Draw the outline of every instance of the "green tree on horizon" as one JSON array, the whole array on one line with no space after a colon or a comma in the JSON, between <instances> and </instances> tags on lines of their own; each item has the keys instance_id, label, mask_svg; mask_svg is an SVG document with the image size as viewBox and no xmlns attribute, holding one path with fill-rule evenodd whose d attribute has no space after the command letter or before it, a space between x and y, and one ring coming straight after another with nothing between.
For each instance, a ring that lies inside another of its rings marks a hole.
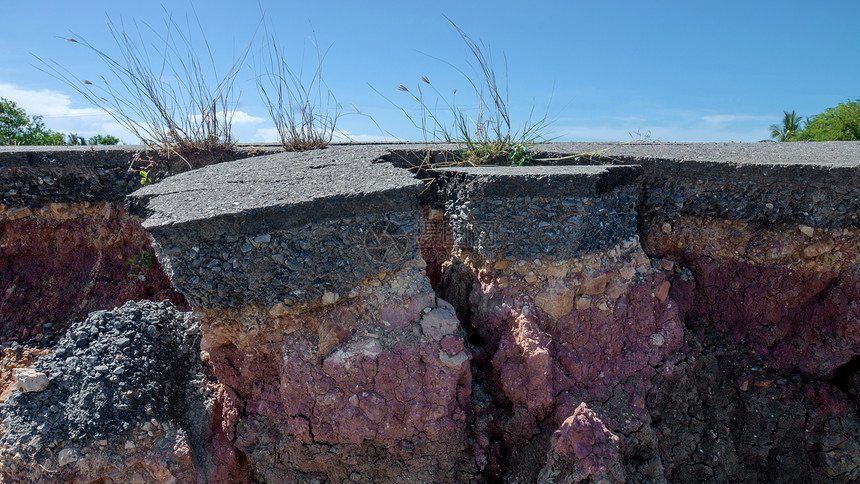
<instances>
[{"instance_id":1,"label":"green tree on horizon","mask_svg":"<svg viewBox=\"0 0 860 484\"><path fill-rule=\"evenodd\" d=\"M830 108L819 114L808 117L804 128L793 137L795 141L843 141L860 140L860 99L854 99L840 104L835 107Z\"/></svg>"},{"instance_id":2,"label":"green tree on horizon","mask_svg":"<svg viewBox=\"0 0 860 484\"><path fill-rule=\"evenodd\" d=\"M63 135L45 128L40 116L29 117L23 108L18 107L16 103L5 98L0 98L0 145L62 145L64 140Z\"/></svg>"},{"instance_id":3,"label":"green tree on horizon","mask_svg":"<svg viewBox=\"0 0 860 484\"><path fill-rule=\"evenodd\" d=\"M792 141L795 137L800 129L800 123L802 119L802 116L798 116L795 110L790 111L784 111L784 117L781 125L777 124L772 124L770 127L771 138L777 141L783 142L788 141Z\"/></svg>"},{"instance_id":4,"label":"green tree on horizon","mask_svg":"<svg viewBox=\"0 0 860 484\"><path fill-rule=\"evenodd\" d=\"M97 134L87 139L74 133L66 135L45 128L41 116L28 116L25 110L17 105L14 101L0 97L0 145L116 145L121 141L114 136Z\"/></svg>"}]
</instances>

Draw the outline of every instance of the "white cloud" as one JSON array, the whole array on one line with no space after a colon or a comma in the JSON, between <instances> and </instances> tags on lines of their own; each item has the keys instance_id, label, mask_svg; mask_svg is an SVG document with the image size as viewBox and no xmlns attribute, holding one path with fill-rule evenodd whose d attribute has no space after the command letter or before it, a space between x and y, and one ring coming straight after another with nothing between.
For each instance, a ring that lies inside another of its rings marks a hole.
<instances>
[{"instance_id":1,"label":"white cloud","mask_svg":"<svg viewBox=\"0 0 860 484\"><path fill-rule=\"evenodd\" d=\"M46 117L91 116L108 116L103 110L96 108L71 108L71 100L70 96L59 92L46 89L37 91L20 88L12 84L0 83L0 97L4 97L13 101L26 110L29 115L37 115Z\"/></svg>"},{"instance_id":2,"label":"white cloud","mask_svg":"<svg viewBox=\"0 0 860 484\"><path fill-rule=\"evenodd\" d=\"M339 130L334 133L333 141L338 142L391 142L404 141L395 137L378 135L358 134L354 134L347 130Z\"/></svg>"},{"instance_id":3,"label":"white cloud","mask_svg":"<svg viewBox=\"0 0 860 484\"><path fill-rule=\"evenodd\" d=\"M267 143L275 143L280 141L278 133L276 128L265 128L257 129L255 133L252 135L251 140L252 141Z\"/></svg>"},{"instance_id":4,"label":"white cloud","mask_svg":"<svg viewBox=\"0 0 860 484\"><path fill-rule=\"evenodd\" d=\"M218 116L219 121L228 116L232 125L250 124L253 125L267 121L267 119L251 115L243 111L233 111L229 112L220 112ZM197 121L202 119L202 115L192 115L190 119Z\"/></svg>"},{"instance_id":5,"label":"white cloud","mask_svg":"<svg viewBox=\"0 0 860 484\"><path fill-rule=\"evenodd\" d=\"M31 116L42 116L45 126L49 129L63 133L75 133L80 136L87 137L97 134L112 135L120 138L123 142L133 144L139 142L133 134L124 128L102 109L96 108L73 108L71 97L64 93L47 89L39 90L31 90L7 83L0 83L0 96L13 101Z\"/></svg>"},{"instance_id":6,"label":"white cloud","mask_svg":"<svg viewBox=\"0 0 860 484\"><path fill-rule=\"evenodd\" d=\"M731 114L724 114L720 115L712 115L702 116L701 120L709 123L722 124L737 122L754 121L754 122L765 121L769 121L774 118L771 116L759 116L753 115Z\"/></svg>"},{"instance_id":7,"label":"white cloud","mask_svg":"<svg viewBox=\"0 0 860 484\"><path fill-rule=\"evenodd\" d=\"M118 137L125 143L134 144L139 142L136 136L121 125L102 109L93 107L83 108L72 107L72 96L61 92L47 89L39 90L28 89L9 83L0 83L0 96L14 101L31 116L40 116L48 129L63 133L74 133L86 138L98 134L108 134ZM265 118L257 117L243 111L233 111L227 114L233 115L231 122L234 126L234 135L239 135L240 142L249 129L268 120ZM277 141L277 135L270 140Z\"/></svg>"},{"instance_id":8,"label":"white cloud","mask_svg":"<svg viewBox=\"0 0 860 484\"><path fill-rule=\"evenodd\" d=\"M332 138L332 142L390 142L403 141L397 138L384 136L364 134L354 134L346 130L336 130ZM276 143L280 142L279 134L274 127L257 129L255 133L251 136L251 140L256 142L271 143Z\"/></svg>"}]
</instances>

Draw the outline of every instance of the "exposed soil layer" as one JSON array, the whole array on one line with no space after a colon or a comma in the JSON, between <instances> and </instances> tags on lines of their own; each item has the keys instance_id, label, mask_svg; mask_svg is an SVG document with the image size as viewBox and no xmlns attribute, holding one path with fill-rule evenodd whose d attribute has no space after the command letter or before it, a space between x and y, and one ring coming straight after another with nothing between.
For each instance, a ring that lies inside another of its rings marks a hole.
<instances>
[{"instance_id":1,"label":"exposed soil layer","mask_svg":"<svg viewBox=\"0 0 860 484\"><path fill-rule=\"evenodd\" d=\"M858 275L858 259L860 242L851 229L816 229L802 225L763 226L758 224L686 217L661 227L651 227L645 238L645 249L655 257L664 257L673 268L675 281L669 295L677 301L682 312L689 321L703 320L755 354L767 357L769 365L778 370L820 379L833 378L834 371L860 352L860 310L856 303L860 294Z\"/></svg>"},{"instance_id":2,"label":"exposed soil layer","mask_svg":"<svg viewBox=\"0 0 860 484\"><path fill-rule=\"evenodd\" d=\"M202 313L203 346L220 381L234 394L238 403L233 443L246 454L257 479L266 482L465 482L473 480L476 473L466 441L468 404L471 385L467 349L451 306L433 295L419 261L408 262L399 272L378 274L342 300L331 299L316 308L299 312L287 310L281 303L267 309L248 307L240 311L208 310Z\"/></svg>"},{"instance_id":3,"label":"exposed soil layer","mask_svg":"<svg viewBox=\"0 0 860 484\"><path fill-rule=\"evenodd\" d=\"M690 353L677 363L670 378L660 373L648 400L671 481L684 482L705 480L759 482L853 482L860 477L860 418L856 397L858 383L856 357L860 350L860 322L857 311L857 240L850 229L816 229L803 225L777 226L708 218L680 217L671 223L649 226L643 244L649 254L658 258L673 282L668 296L677 302L686 324Z\"/></svg>"},{"instance_id":4,"label":"exposed soil layer","mask_svg":"<svg viewBox=\"0 0 860 484\"><path fill-rule=\"evenodd\" d=\"M0 302L0 342L17 341L45 345L57 340L71 323L81 320L92 311L111 309L131 300L168 300L187 309L184 296L175 291L154 255L148 234L141 228L139 220L126 215L122 207L104 202L76 204L52 203L40 209L0 207Z\"/></svg>"},{"instance_id":5,"label":"exposed soil layer","mask_svg":"<svg viewBox=\"0 0 860 484\"><path fill-rule=\"evenodd\" d=\"M476 348L473 360L472 420L473 452L485 478L491 481L520 482L580 482L597 481L620 482L639 473L643 481L664 479L657 442L647 425L650 419L645 399L657 373L686 348L683 327L677 315L677 305L667 297L668 284L661 270L653 268L634 240L612 249L614 255L584 254L574 259L529 261L510 259L487 261L472 253L460 251L445 269L439 295L468 307L458 307L458 313L468 315L467 327L478 334L484 345ZM633 456L643 461L635 465Z\"/></svg>"},{"instance_id":6,"label":"exposed soil layer","mask_svg":"<svg viewBox=\"0 0 860 484\"><path fill-rule=\"evenodd\" d=\"M386 150L372 146L283 155L199 170L140 191L133 206L147 214L159 255L200 318L199 334L192 317L164 303L134 302L110 312L86 312L121 305L127 298L168 298L182 304L155 260L144 269L149 240L137 221L109 202L69 204L50 197L103 193L116 196L129 185L102 183L128 174L80 176L73 169L55 181L27 171L28 182L5 179L0 225L0 341L22 341L5 349L0 369L1 477L10 482L455 482L673 482L857 482L860 478L860 272L856 169L772 164L772 157L737 164L649 159L644 146L631 150L643 167L463 168L438 172L431 190L394 167L365 160ZM740 148L740 154L767 152L759 145Z\"/></svg>"},{"instance_id":7,"label":"exposed soil layer","mask_svg":"<svg viewBox=\"0 0 860 484\"><path fill-rule=\"evenodd\" d=\"M112 482L173 482L190 483L204 481L237 482L224 477L242 478L241 464L234 449L232 461L224 447L210 444L224 440L219 435L224 416L211 411L224 409L225 393L208 381L200 358L198 326L190 313L182 313L167 302L130 302L115 310L95 312L73 325L50 353L42 355L31 370L45 380L43 385L13 392L0 408L0 478L5 482L57 482L84 483L105 480Z\"/></svg>"}]
</instances>

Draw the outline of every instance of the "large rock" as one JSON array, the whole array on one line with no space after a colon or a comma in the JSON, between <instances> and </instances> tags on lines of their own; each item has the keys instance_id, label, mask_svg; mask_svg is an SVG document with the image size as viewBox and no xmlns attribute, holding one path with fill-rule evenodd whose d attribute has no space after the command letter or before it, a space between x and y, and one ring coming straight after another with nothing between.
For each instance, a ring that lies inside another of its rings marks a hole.
<instances>
[{"instance_id":1,"label":"large rock","mask_svg":"<svg viewBox=\"0 0 860 484\"><path fill-rule=\"evenodd\" d=\"M247 476L234 450L232 459L223 459L230 449L217 449L206 443L220 438L223 415L212 412L213 408L223 406L227 396L216 386L207 384L199 354L199 337L196 324L190 314L177 311L171 303L131 302L111 312L100 311L73 325L50 354L39 359L32 369L16 372L22 385L22 375L35 372L45 378L40 390L28 393L14 392L0 407L3 423L0 450L0 476L4 482L56 482L85 483L107 479L124 482L233 482Z\"/></svg>"}]
</instances>

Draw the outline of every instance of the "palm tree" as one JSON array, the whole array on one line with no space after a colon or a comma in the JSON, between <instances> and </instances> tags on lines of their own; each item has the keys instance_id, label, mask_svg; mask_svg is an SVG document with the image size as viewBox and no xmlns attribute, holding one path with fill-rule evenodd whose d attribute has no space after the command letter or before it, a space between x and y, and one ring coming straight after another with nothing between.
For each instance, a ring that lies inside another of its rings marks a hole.
<instances>
[{"instance_id":1,"label":"palm tree","mask_svg":"<svg viewBox=\"0 0 860 484\"><path fill-rule=\"evenodd\" d=\"M777 141L791 141L793 137L797 134L800 129L800 124L802 117L797 115L795 110L790 111L792 112L784 111L784 117L782 125L774 124L770 126L771 138Z\"/></svg>"}]
</instances>

